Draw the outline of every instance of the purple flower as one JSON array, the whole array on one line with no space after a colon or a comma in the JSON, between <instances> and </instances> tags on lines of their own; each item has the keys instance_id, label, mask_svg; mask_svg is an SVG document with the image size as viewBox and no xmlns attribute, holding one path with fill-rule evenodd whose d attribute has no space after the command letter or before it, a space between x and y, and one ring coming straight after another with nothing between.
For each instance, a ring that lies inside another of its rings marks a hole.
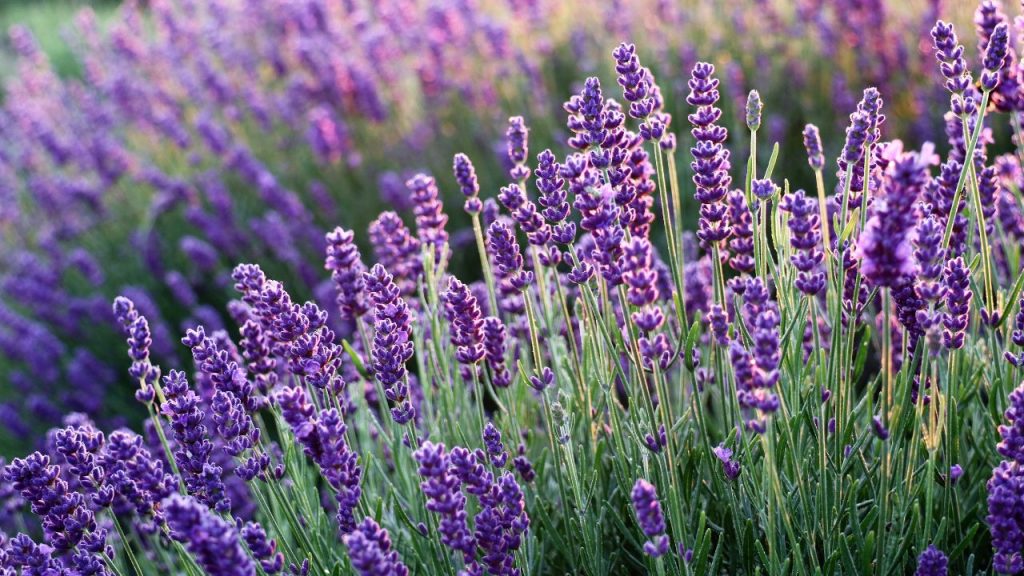
<instances>
[{"instance_id":1,"label":"purple flower","mask_svg":"<svg viewBox=\"0 0 1024 576\"><path fill-rule=\"evenodd\" d=\"M119 430L111 433L99 456L100 464L103 468L107 485L114 489L116 495L111 507L116 513L126 515L134 511L140 518L151 519L155 516L155 508L163 498L178 490L178 479L165 471L163 459L155 457L144 445L142 436L126 430ZM136 524L143 533L156 531L156 525L147 522Z\"/></svg>"},{"instance_id":2,"label":"purple flower","mask_svg":"<svg viewBox=\"0 0 1024 576\"><path fill-rule=\"evenodd\" d=\"M485 426L483 433L483 439L487 453L493 466L497 468L503 468L507 463L509 456L501 440L501 433L492 422L488 422Z\"/></svg>"},{"instance_id":3,"label":"purple flower","mask_svg":"<svg viewBox=\"0 0 1024 576\"><path fill-rule=\"evenodd\" d=\"M584 161L589 158L592 167L598 169L607 168L610 160L605 148L615 144L616 138L621 136L621 126L624 121L624 116L621 111L613 108L606 109L606 105L599 80L593 76L585 79L583 91L565 103L564 108L569 114L568 127L574 134L568 141L569 146L577 150L588 151L588 155L579 157Z\"/></svg>"},{"instance_id":4,"label":"purple flower","mask_svg":"<svg viewBox=\"0 0 1024 576\"><path fill-rule=\"evenodd\" d=\"M1000 22L993 30L986 47L983 62L984 70L981 76L981 85L984 90L992 91L998 86L1000 79L999 75L1007 59L1009 37L1008 26L1005 22Z\"/></svg>"},{"instance_id":5,"label":"purple flower","mask_svg":"<svg viewBox=\"0 0 1024 576\"><path fill-rule=\"evenodd\" d=\"M337 293L337 303L343 319L355 320L362 316L367 310L363 292L363 275L365 268L361 260L358 247L354 244L354 233L338 227L326 235L327 248L326 252L325 269L330 271Z\"/></svg>"},{"instance_id":6,"label":"purple flower","mask_svg":"<svg viewBox=\"0 0 1024 576\"><path fill-rule=\"evenodd\" d=\"M654 453L660 453L665 446L667 446L667 431L664 425L658 427L657 434L648 433L644 436L643 441L646 447Z\"/></svg>"},{"instance_id":7,"label":"purple flower","mask_svg":"<svg viewBox=\"0 0 1024 576\"><path fill-rule=\"evenodd\" d=\"M0 564L5 568L10 568L13 574L18 574L18 568L22 568L20 573L25 576L49 576L65 573L60 561L53 557L53 548L49 546L35 543L28 535L21 533L9 541L9 549L5 551L0 547Z\"/></svg>"},{"instance_id":8,"label":"purple flower","mask_svg":"<svg viewBox=\"0 0 1024 576\"><path fill-rule=\"evenodd\" d=\"M268 456L248 453L248 451L254 449L259 442L260 432L236 395L219 389L214 395L210 403L212 418L224 443L224 449L229 455L246 459L235 469L235 473L244 480L249 480L263 473L270 464Z\"/></svg>"},{"instance_id":9,"label":"purple flower","mask_svg":"<svg viewBox=\"0 0 1024 576\"><path fill-rule=\"evenodd\" d=\"M529 131L522 116L513 116L508 119L508 128L506 134L507 156L512 166L508 174L513 181L524 181L530 176L530 170L525 164L528 154L528 135Z\"/></svg>"},{"instance_id":10,"label":"purple flower","mask_svg":"<svg viewBox=\"0 0 1024 576\"><path fill-rule=\"evenodd\" d=\"M1009 462L1004 460L995 468L987 485L988 499L988 513L986 520L989 527L994 552L993 565L995 571L1004 574L1019 574L1024 568L1024 558L1020 552L1024 547L1024 471L1018 461Z\"/></svg>"},{"instance_id":11,"label":"purple flower","mask_svg":"<svg viewBox=\"0 0 1024 576\"><path fill-rule=\"evenodd\" d=\"M863 190L867 176L865 172L870 170L871 166L865 167L864 157L869 147L880 140L879 128L886 118L881 113L882 101L879 91L874 88L868 88L864 92L855 112L850 115L850 124L846 131L846 138L843 149L837 160L839 170L837 176L840 186L844 188L849 180L849 190L848 205L851 210L861 207Z\"/></svg>"},{"instance_id":12,"label":"purple flower","mask_svg":"<svg viewBox=\"0 0 1024 576\"><path fill-rule=\"evenodd\" d=\"M445 251L448 243L448 235L445 229L448 219L443 209L436 184L433 178L423 174L418 174L406 182L413 204L413 211L416 217L417 235L422 245L433 247L435 265L439 264L447 255Z\"/></svg>"},{"instance_id":13,"label":"purple flower","mask_svg":"<svg viewBox=\"0 0 1024 576\"><path fill-rule=\"evenodd\" d=\"M930 302L935 302L942 296L943 290L941 280L944 257L944 251L941 247L942 236L944 231L939 221L934 216L930 215L918 222L914 241L915 249L914 254L918 267L916 290L919 297Z\"/></svg>"},{"instance_id":14,"label":"purple flower","mask_svg":"<svg viewBox=\"0 0 1024 576\"><path fill-rule=\"evenodd\" d=\"M710 332L714 337L715 342L720 345L725 345L728 341L728 329L729 325L728 316L723 308L720 305L712 304L706 316L706 321L710 328Z\"/></svg>"},{"instance_id":15,"label":"purple flower","mask_svg":"<svg viewBox=\"0 0 1024 576\"><path fill-rule=\"evenodd\" d=\"M515 553L522 545L523 536L529 526L529 519L526 513L522 491L511 473L506 473L496 482L487 482L487 492L478 495L482 508L474 518L476 527L474 534L478 544L483 553L482 560L490 575L513 576L521 572L514 567Z\"/></svg>"},{"instance_id":16,"label":"purple flower","mask_svg":"<svg viewBox=\"0 0 1024 576\"><path fill-rule=\"evenodd\" d=\"M460 363L468 365L474 365L485 357L485 349L483 344L481 310L476 298L465 284L454 277L449 277L447 291L442 294L441 299L450 316L451 328L451 340L456 349L456 360Z\"/></svg>"},{"instance_id":17,"label":"purple flower","mask_svg":"<svg viewBox=\"0 0 1024 576\"><path fill-rule=\"evenodd\" d=\"M889 440L890 432L879 416L872 416L872 428L876 437L883 441Z\"/></svg>"},{"instance_id":18,"label":"purple flower","mask_svg":"<svg viewBox=\"0 0 1024 576\"><path fill-rule=\"evenodd\" d=\"M820 268L824 256L821 247L820 217L816 201L808 197L802 189L794 193L786 195L780 203L779 209L788 212L790 216L788 224L791 233L790 243L794 251L790 260L799 273L794 284L800 291L809 296L819 293L825 286L826 281L824 272Z\"/></svg>"},{"instance_id":19,"label":"purple flower","mask_svg":"<svg viewBox=\"0 0 1024 576\"><path fill-rule=\"evenodd\" d=\"M555 225L566 220L570 210L565 189L565 182L561 175L561 166L557 161L555 156L550 149L546 149L537 155L536 184L539 194L538 202L543 208L542 213L544 217L550 224Z\"/></svg>"},{"instance_id":20,"label":"purple flower","mask_svg":"<svg viewBox=\"0 0 1024 576\"><path fill-rule=\"evenodd\" d=\"M962 166L961 162L951 159L940 167L939 173L936 177L929 181L924 190L924 197L932 207L932 212L944 230L953 209L953 201ZM966 204L965 200L961 198L954 215L953 231L949 243L949 256L953 257L963 254L966 248L966 241L968 221L963 213Z\"/></svg>"},{"instance_id":21,"label":"purple flower","mask_svg":"<svg viewBox=\"0 0 1024 576\"><path fill-rule=\"evenodd\" d=\"M1018 463L1024 463L1024 387L1019 386L1009 394L1009 405L1004 415L1009 424L1000 425L998 429L1001 440L997 446L997 451L1005 458Z\"/></svg>"},{"instance_id":22,"label":"purple flower","mask_svg":"<svg viewBox=\"0 0 1024 576\"><path fill-rule=\"evenodd\" d=\"M466 197L464 207L465 211L470 214L478 214L483 210L483 205L478 197L479 189L478 179L473 165L468 157L464 153L459 153L454 156L453 163L453 170L456 181L460 188L461 193Z\"/></svg>"},{"instance_id":23,"label":"purple flower","mask_svg":"<svg viewBox=\"0 0 1024 576\"><path fill-rule=\"evenodd\" d=\"M732 459L733 451L725 446L723 443L712 449L713 454L719 459L722 464L724 474L730 480L735 480L741 472L741 467L740 463Z\"/></svg>"},{"instance_id":24,"label":"purple flower","mask_svg":"<svg viewBox=\"0 0 1024 576\"><path fill-rule=\"evenodd\" d=\"M260 524L253 522L249 522L242 526L240 533L253 556L260 564L266 574L271 575L279 573L283 569L285 560L283 554L277 551L277 542L267 538L266 532Z\"/></svg>"},{"instance_id":25,"label":"purple flower","mask_svg":"<svg viewBox=\"0 0 1024 576\"><path fill-rule=\"evenodd\" d=\"M253 384L247 379L245 371L238 364L233 345L229 340L230 349L224 349L212 338L206 336L205 330L201 325L193 329L186 329L186 335L180 342L191 349L193 359L201 377L205 379L215 390L228 392L240 400L246 411L253 412L261 408L265 401L254 393ZM227 338L225 332L219 332L220 336ZM219 335L214 333L215 339Z\"/></svg>"},{"instance_id":26,"label":"purple flower","mask_svg":"<svg viewBox=\"0 0 1024 576\"><path fill-rule=\"evenodd\" d=\"M174 494L163 501L162 506L171 538L180 543L186 548L198 564L211 576L256 576L256 567L242 546L234 525L217 516L212 510L190 497Z\"/></svg>"},{"instance_id":27,"label":"purple flower","mask_svg":"<svg viewBox=\"0 0 1024 576\"><path fill-rule=\"evenodd\" d=\"M527 483L531 483L536 478L536 473L531 462L527 457L525 453L525 445L520 443L517 456L513 460L513 465L522 480Z\"/></svg>"},{"instance_id":28,"label":"purple flower","mask_svg":"<svg viewBox=\"0 0 1024 576\"><path fill-rule=\"evenodd\" d=\"M523 258L520 252L519 246L511 229L500 221L496 221L487 230L487 240L490 254L496 266L495 275L499 282L499 288L506 297L516 295L527 288L533 281L533 274L523 270Z\"/></svg>"},{"instance_id":29,"label":"purple flower","mask_svg":"<svg viewBox=\"0 0 1024 576\"><path fill-rule=\"evenodd\" d=\"M544 246L552 240L552 230L538 211L535 204L527 198L525 191L517 184L511 184L507 187L502 187L499 194L499 199L502 203L511 213L512 217L527 236L529 243L534 246Z\"/></svg>"},{"instance_id":30,"label":"purple flower","mask_svg":"<svg viewBox=\"0 0 1024 576\"><path fill-rule=\"evenodd\" d=\"M1018 347L1024 347L1024 296L1022 296L1018 302L1018 311L1014 317L1013 330L1010 337L1011 342ZM1024 352L1014 354L1007 350L1004 355L1007 360L1016 367L1024 367Z\"/></svg>"},{"instance_id":31,"label":"purple flower","mask_svg":"<svg viewBox=\"0 0 1024 576\"><path fill-rule=\"evenodd\" d=\"M981 213L985 221L985 230L990 239L994 236L997 205L997 197L1000 192L1000 180L995 166L989 165L977 171L977 186L981 207ZM980 162L976 162L976 169L978 164Z\"/></svg>"},{"instance_id":32,"label":"purple flower","mask_svg":"<svg viewBox=\"0 0 1024 576\"><path fill-rule=\"evenodd\" d=\"M337 163L345 152L351 147L350 139L347 128L343 122L333 114L328 107L321 105L310 110L308 117L309 126L308 131L308 139L312 150L321 161L327 163Z\"/></svg>"},{"instance_id":33,"label":"purple flower","mask_svg":"<svg viewBox=\"0 0 1024 576\"><path fill-rule=\"evenodd\" d=\"M761 116L763 105L759 93L755 90L751 90L748 94L745 107L746 117L746 124L749 130L754 131L758 130L761 124Z\"/></svg>"},{"instance_id":34,"label":"purple flower","mask_svg":"<svg viewBox=\"0 0 1024 576\"><path fill-rule=\"evenodd\" d=\"M947 262L944 271L945 299L946 311L942 319L945 330L943 334L943 343L947 349L958 349L964 346L965 334L969 321L970 303L973 296L970 286L970 273L961 256Z\"/></svg>"},{"instance_id":35,"label":"purple flower","mask_svg":"<svg viewBox=\"0 0 1024 576\"><path fill-rule=\"evenodd\" d=\"M940 72L946 80L945 86L953 94L961 97L972 83L971 78L964 55L964 47L959 43L953 24L939 20L931 30L931 34L936 53L936 57L940 64Z\"/></svg>"},{"instance_id":36,"label":"purple flower","mask_svg":"<svg viewBox=\"0 0 1024 576\"><path fill-rule=\"evenodd\" d=\"M689 82L690 93L687 99L688 104L698 107L696 112L687 116L692 126L691 132L696 144L690 149L695 161L690 165L694 171L695 197L700 204L700 216L697 235L700 240L709 245L714 245L728 238L730 234L729 224L726 217L728 209L723 202L731 182L728 172L730 168L729 152L723 145L727 137L727 129L717 124L722 113L715 105L719 99L718 80L712 77L714 66L700 61L693 68Z\"/></svg>"},{"instance_id":37,"label":"purple flower","mask_svg":"<svg viewBox=\"0 0 1024 576\"><path fill-rule=\"evenodd\" d=\"M411 234L399 216L394 212L382 212L369 226L369 234L378 263L392 274L402 294L408 297L416 293L418 280L422 274L422 263L420 259L421 242Z\"/></svg>"},{"instance_id":38,"label":"purple flower","mask_svg":"<svg viewBox=\"0 0 1024 576\"><path fill-rule=\"evenodd\" d=\"M490 370L491 380L496 387L505 388L511 385L512 378L505 361L507 332L506 327L499 318L491 316L484 319L483 324L483 343L487 365Z\"/></svg>"},{"instance_id":39,"label":"purple flower","mask_svg":"<svg viewBox=\"0 0 1024 576\"><path fill-rule=\"evenodd\" d=\"M955 464L950 467L949 476L950 484L955 485L958 483L964 472L962 467L958 464Z\"/></svg>"},{"instance_id":40,"label":"purple flower","mask_svg":"<svg viewBox=\"0 0 1024 576\"><path fill-rule=\"evenodd\" d=\"M771 390L778 381L780 356L779 331L779 316L774 304L769 299L768 290L761 278L749 279L744 294L744 312L749 324L753 341L753 353L747 351L738 340L730 342L730 358L735 376L735 383L739 404L746 411L757 411L760 416L748 418L747 428L759 434L765 431L764 416L776 411L779 406L779 399Z\"/></svg>"},{"instance_id":41,"label":"purple flower","mask_svg":"<svg viewBox=\"0 0 1024 576\"><path fill-rule=\"evenodd\" d=\"M733 190L728 194L729 218L732 234L728 243L730 255L729 264L733 269L742 274L750 274L754 271L755 265L753 256L754 248L752 221L752 215L747 203L746 196L742 190Z\"/></svg>"},{"instance_id":42,"label":"purple flower","mask_svg":"<svg viewBox=\"0 0 1024 576\"><path fill-rule=\"evenodd\" d=\"M406 424L414 417L414 410L409 400L406 364L414 353L408 308L391 276L380 264L376 264L365 276L366 291L374 305L374 326L375 332L372 345L372 372L385 391L386 398L393 404L392 417L398 424Z\"/></svg>"},{"instance_id":43,"label":"purple flower","mask_svg":"<svg viewBox=\"0 0 1024 576\"><path fill-rule=\"evenodd\" d=\"M875 199L870 208L870 218L858 242L858 251L862 261L861 272L867 280L877 286L894 287L904 277L915 273L910 240L910 232L915 223L914 206L928 177L926 160L916 153L905 153L889 163L883 185L883 195Z\"/></svg>"},{"instance_id":44,"label":"purple flower","mask_svg":"<svg viewBox=\"0 0 1024 576\"><path fill-rule=\"evenodd\" d=\"M409 572L408 568L403 564L397 552L393 550L390 535L371 518L366 517L357 527L354 531L343 536L343 541L347 549L353 566L361 576L407 576Z\"/></svg>"},{"instance_id":45,"label":"purple flower","mask_svg":"<svg viewBox=\"0 0 1024 576\"><path fill-rule=\"evenodd\" d=\"M3 470L3 481L10 484L31 506L32 512L41 520L46 541L59 551L73 550L87 534L97 529L94 513L82 493L71 490L67 482L60 477L60 467L50 464L49 456L35 452L24 459L16 458Z\"/></svg>"},{"instance_id":46,"label":"purple flower","mask_svg":"<svg viewBox=\"0 0 1024 576\"><path fill-rule=\"evenodd\" d=\"M627 298L630 304L642 308L633 314L633 319L643 332L650 332L655 330L660 326L664 319L657 308L651 306L658 300L659 294L657 284L657 273L652 267L652 246L647 239L634 237L624 246L622 266L624 270L622 277L627 287Z\"/></svg>"},{"instance_id":47,"label":"purple flower","mask_svg":"<svg viewBox=\"0 0 1024 576\"><path fill-rule=\"evenodd\" d=\"M993 90L990 95L990 101L995 109L1004 112L1013 112L1020 109L1021 104L1019 74L1015 51L1010 45L1008 17L1001 10L1000 2L993 0L986 0L979 3L974 17L984 69L980 83L981 87L986 90ZM1000 26L1006 26L1006 30L1000 31Z\"/></svg>"},{"instance_id":48,"label":"purple flower","mask_svg":"<svg viewBox=\"0 0 1024 576\"><path fill-rule=\"evenodd\" d=\"M914 576L946 576L948 560L945 554L933 545L931 545L919 555L917 568L915 572Z\"/></svg>"},{"instance_id":49,"label":"purple flower","mask_svg":"<svg viewBox=\"0 0 1024 576\"><path fill-rule=\"evenodd\" d=\"M565 182L561 174L561 165L557 162L553 153L549 150L544 150L537 156L536 183L539 194L538 203L542 208L541 212L545 219L551 227L551 241L557 244L564 245L572 244L576 235L576 224L567 220L570 210L565 187Z\"/></svg>"},{"instance_id":50,"label":"purple flower","mask_svg":"<svg viewBox=\"0 0 1024 576\"><path fill-rule=\"evenodd\" d=\"M629 113L631 117L642 121L647 119L653 111L655 104L653 99L649 97L651 85L648 79L648 71L639 65L635 45L622 43L612 52L616 62L617 81L624 91L624 99L630 103Z\"/></svg>"},{"instance_id":51,"label":"purple flower","mask_svg":"<svg viewBox=\"0 0 1024 576\"><path fill-rule=\"evenodd\" d=\"M549 367L545 366L537 374L529 376L528 381L531 387L540 392L542 392L553 384L555 380L554 372Z\"/></svg>"},{"instance_id":52,"label":"purple flower","mask_svg":"<svg viewBox=\"0 0 1024 576\"><path fill-rule=\"evenodd\" d=\"M781 189L769 179L759 179L751 181L751 192L754 197L760 200L771 200Z\"/></svg>"},{"instance_id":53,"label":"purple flower","mask_svg":"<svg viewBox=\"0 0 1024 576\"><path fill-rule=\"evenodd\" d=\"M129 355L132 360L132 364L129 370L129 374L139 381L140 388L136 393L136 399L140 402L148 404L154 400L155 394L155 385L160 377L160 370L150 362L149 354L152 343L151 335L147 319L140 314L131 300L123 296L119 296L115 300L113 306L115 318L127 337L127 341L129 348Z\"/></svg>"},{"instance_id":54,"label":"purple flower","mask_svg":"<svg viewBox=\"0 0 1024 576\"><path fill-rule=\"evenodd\" d=\"M824 168L825 160L822 150L822 145L819 130L814 124L807 124L804 129L803 134L803 139L804 145L808 158L808 162L811 168L816 171L820 171Z\"/></svg>"},{"instance_id":55,"label":"purple flower","mask_svg":"<svg viewBox=\"0 0 1024 576\"><path fill-rule=\"evenodd\" d=\"M613 200L610 186L605 185L598 189L578 194L575 199L574 206L581 214L580 227L590 232L593 240L593 247L587 254L606 282L612 287L622 284L622 268L619 263L622 253L622 243L625 237L625 232L620 221L621 210ZM580 269L581 274L585 271Z\"/></svg>"},{"instance_id":56,"label":"purple flower","mask_svg":"<svg viewBox=\"0 0 1024 576\"><path fill-rule=\"evenodd\" d=\"M619 186L620 191L616 196L616 201L622 204L622 219L632 235L647 238L650 233L650 228L655 219L652 209L654 202L654 194L656 187L654 180L655 170L651 163L648 153L643 147L637 146L632 149L623 165L629 172L629 179Z\"/></svg>"},{"instance_id":57,"label":"purple flower","mask_svg":"<svg viewBox=\"0 0 1024 576\"><path fill-rule=\"evenodd\" d=\"M291 429L297 443L302 446L305 454L319 466L322 475L333 490L338 504L337 518L342 535L355 530L355 513L361 494L362 467L358 464L358 455L350 449L345 438L347 428L335 408L318 410L313 407L302 387L291 386L277 391L277 401L283 418Z\"/></svg>"},{"instance_id":58,"label":"purple flower","mask_svg":"<svg viewBox=\"0 0 1024 576\"><path fill-rule=\"evenodd\" d=\"M423 479L420 485L427 499L426 508L438 515L440 520L439 528L442 543L456 551L460 552L468 563L473 559L476 549L476 543L468 527L465 496L461 492L459 478L450 472L451 460L443 444L435 444L427 440L413 454L419 465L418 472Z\"/></svg>"},{"instance_id":59,"label":"purple flower","mask_svg":"<svg viewBox=\"0 0 1024 576\"><path fill-rule=\"evenodd\" d=\"M163 389L166 400L161 409L170 421L172 436L175 440L174 449L174 457L188 493L204 504L222 513L230 510L231 506L222 477L222 468L213 463L212 456L214 446L207 434L207 429L204 423L206 414L200 407L200 398L189 386L184 373L173 369L163 380Z\"/></svg>"},{"instance_id":60,"label":"purple flower","mask_svg":"<svg viewBox=\"0 0 1024 576\"><path fill-rule=\"evenodd\" d=\"M652 484L641 478L636 481L631 493L631 498L637 520L644 535L648 538L643 547L646 554L653 557L658 557L668 552L669 540L665 533L666 527L662 510L657 494L656 489Z\"/></svg>"}]
</instances>

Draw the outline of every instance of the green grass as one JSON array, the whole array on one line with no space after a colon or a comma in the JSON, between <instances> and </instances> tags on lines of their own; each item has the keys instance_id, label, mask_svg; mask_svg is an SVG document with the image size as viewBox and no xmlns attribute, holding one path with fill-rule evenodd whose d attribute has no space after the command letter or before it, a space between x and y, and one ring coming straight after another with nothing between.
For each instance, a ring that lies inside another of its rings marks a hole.
<instances>
[{"instance_id":1,"label":"green grass","mask_svg":"<svg viewBox=\"0 0 1024 576\"><path fill-rule=\"evenodd\" d=\"M7 29L16 24L26 26L35 36L40 46L48 55L57 73L63 76L72 76L80 73L80 67L63 35L72 31L74 16L80 10L87 7L92 7L101 23L111 18L115 12L119 2L108 0L0 0L0 29L3 33L3 41L0 45L0 82L4 82L7 77L14 72L14 56L7 37Z\"/></svg>"}]
</instances>

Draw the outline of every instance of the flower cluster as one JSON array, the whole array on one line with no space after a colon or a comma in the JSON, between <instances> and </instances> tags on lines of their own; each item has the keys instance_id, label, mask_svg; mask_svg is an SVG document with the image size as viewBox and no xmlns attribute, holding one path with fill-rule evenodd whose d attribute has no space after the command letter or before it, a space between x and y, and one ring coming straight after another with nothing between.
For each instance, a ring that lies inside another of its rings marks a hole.
<instances>
[{"instance_id":1,"label":"flower cluster","mask_svg":"<svg viewBox=\"0 0 1024 576\"><path fill-rule=\"evenodd\" d=\"M634 485L631 494L631 498L638 523L643 533L649 540L644 543L644 552L651 556L657 557L668 553L669 539L665 533L666 527L662 510L655 487L644 479L638 479Z\"/></svg>"},{"instance_id":2,"label":"flower cluster","mask_svg":"<svg viewBox=\"0 0 1024 576\"><path fill-rule=\"evenodd\" d=\"M709 245L718 244L729 237L730 231L727 218L727 207L723 202L730 185L730 155L724 144L729 132L718 123L723 113L716 106L719 96L719 81L712 76L715 70L713 65L701 62L694 65L689 82L690 93L686 100L688 104L698 108L688 118L693 127L691 131L696 143L690 151L694 158L692 166L694 172L693 181L696 187L695 197L700 204L700 219L698 223L698 238Z\"/></svg>"},{"instance_id":3,"label":"flower cluster","mask_svg":"<svg viewBox=\"0 0 1024 576\"><path fill-rule=\"evenodd\" d=\"M406 363L411 359L413 352L409 310L390 274L380 264L376 264L365 276L366 291L374 305L374 335L371 354L373 359L372 367L375 378L383 387L388 400L393 405L392 416L395 421L401 424L407 423L416 415L409 399Z\"/></svg>"}]
</instances>

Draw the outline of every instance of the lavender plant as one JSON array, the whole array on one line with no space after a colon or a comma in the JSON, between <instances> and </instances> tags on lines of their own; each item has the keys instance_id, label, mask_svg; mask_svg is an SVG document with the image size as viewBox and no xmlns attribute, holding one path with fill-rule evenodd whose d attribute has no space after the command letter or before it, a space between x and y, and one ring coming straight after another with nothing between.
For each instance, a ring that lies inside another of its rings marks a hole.
<instances>
[{"instance_id":1,"label":"lavender plant","mask_svg":"<svg viewBox=\"0 0 1024 576\"><path fill-rule=\"evenodd\" d=\"M933 90L931 55L918 33L948 11L933 3L906 11L877 1L742 2L693 10L654 0L627 0L580 15L563 3L388 1L366 4L313 0L286 4L270 0L194 2L132 0L99 16L85 7L64 31L78 74L62 78L68 64L51 62L27 27L13 27L1 51L13 74L6 80L0 116L0 222L6 247L0 254L1 413L0 444L20 452L68 411L82 411L106 426L133 411L113 346L118 336L107 311L110 298L129 291L152 325L154 357L173 365L183 359L174 344L182 327L226 328L235 320L226 310L229 266L238 261L259 261L299 297L331 309L331 286L317 274L326 231L339 225L356 232L356 243L365 250L370 247L362 231L382 208L404 214L413 204L403 184L418 172L442 175L456 153L493 147L496 153L472 154L483 191L505 186L508 169L527 170L528 148L507 148L505 118L520 115L536 150L561 149L561 119L552 117L548 106L584 74L613 73L624 90L621 113L642 121L636 131L671 151L677 144L663 114L688 115L685 82L654 83L653 70L690 69L699 52L727 75L718 104L739 126L750 88L760 87L768 105L755 133L776 141L810 118L842 118L859 86L871 84L905 113L890 120L922 137L947 103L941 90ZM638 191L623 223L634 229L652 224L657 172L636 169L645 151L625 160ZM467 233L453 236L450 270L476 275L476 259L463 257L474 238ZM609 38L643 38L639 47L608 59ZM1006 110L1014 75L1002 71L995 101ZM984 12L985 39L1007 18L994 8ZM452 234L474 219L452 209ZM438 187L448 205L459 197L452 186ZM565 242L541 256L542 262L561 257ZM843 127L832 121L821 125L827 137ZM691 223L690 210L672 216ZM720 34L726 21L738 34ZM351 325L333 326L346 337ZM781 154L783 167L797 156ZM795 103L794 93L814 94Z\"/></svg>"},{"instance_id":2,"label":"lavender plant","mask_svg":"<svg viewBox=\"0 0 1024 576\"><path fill-rule=\"evenodd\" d=\"M450 158L450 179L415 173L399 189L412 226L396 211L383 212L365 231L373 251L360 250L362 231L340 228L321 234L290 194L244 152L231 156L275 209L258 221L274 263L292 261L294 269L243 263L218 281L233 294L212 318L196 310L176 350L156 350L172 332L144 290L127 290L113 302L122 368L146 417L135 433L72 411L27 455L3 464L0 476L0 569L5 574L371 575L684 574L1016 574L1024 571L1024 390L1019 384L1024 333L1020 149L998 158L994 118L1022 102L1007 18L988 0L978 8L980 82L976 86L953 26L939 20L934 26L934 84L950 92L945 163L931 142L916 149L890 136L881 90L869 86L851 114L833 180L818 127L804 128L800 167L814 192L795 189L778 171L780 146L759 160L756 139L772 104L754 91L728 116L719 67L696 61L687 80L687 127L676 126L665 95L636 45L622 44L611 53L617 85L589 76L564 105L569 138L529 157L534 131L528 116L510 117L502 153L509 163L488 188L473 147ZM329 109L308 111L317 155L336 158L348 140ZM185 244L196 268L213 272L228 254L197 237ZM289 234L318 234L322 282ZM200 73L195 79L226 108L234 85ZM313 9L296 23L333 38L324 14ZM472 226L462 246L452 225L460 205ZM193 304L199 297L170 274L167 288ZM842 16L869 27L879 15L861 8ZM478 275L454 265L475 246ZM210 123L202 131L215 148L227 136ZM303 302L308 286L323 283L328 293ZM10 324L31 333L34 325L12 311ZM335 93L374 114L374 101ZM173 358L187 351L193 361L189 374ZM688 127L691 139L685 153L675 143ZM187 202L189 185L166 184ZM129 55L143 48L115 34ZM1008 119L1020 146L1018 114ZM317 51L298 51L316 64Z\"/></svg>"}]
</instances>

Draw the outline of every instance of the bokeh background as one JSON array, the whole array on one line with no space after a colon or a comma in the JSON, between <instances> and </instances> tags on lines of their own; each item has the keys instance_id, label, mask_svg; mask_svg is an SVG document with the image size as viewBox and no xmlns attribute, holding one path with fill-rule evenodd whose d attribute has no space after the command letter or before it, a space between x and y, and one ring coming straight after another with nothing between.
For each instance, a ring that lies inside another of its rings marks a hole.
<instances>
[{"instance_id":1,"label":"bokeh background","mask_svg":"<svg viewBox=\"0 0 1024 576\"><path fill-rule=\"evenodd\" d=\"M694 61L711 60L721 71L725 124L738 130L748 90L759 89L766 104L760 155L779 143L778 173L798 187L811 181L799 135L806 122L820 125L830 159L840 149L847 117L868 85L880 88L889 118L883 131L912 145L929 140L945 145L943 113L948 107L927 33L938 17L955 21L974 59L973 2L928 0L557 1L553 0L155 0L147 2L0 1L2 106L0 110L0 455L18 455L68 412L83 412L107 426L136 417L123 339L114 327L109 305L116 294L129 294L153 324L155 361L184 367L190 359L178 341L187 326L232 329L230 267L239 262L258 261L272 277L284 279L292 294L333 308L323 264L323 233L337 225L353 229L365 251L371 248L366 226L384 208L410 218L405 179L420 170L436 175L451 217L456 269L466 279L478 272L451 167L453 153L465 152L476 165L485 199L505 183L503 136L509 115L523 115L530 128L531 157L546 147L565 150L563 104L588 75L601 78L609 95L617 93L609 54L620 41L637 42L642 62L655 73L680 141L677 161L687 167L686 80Z\"/></svg>"}]
</instances>

